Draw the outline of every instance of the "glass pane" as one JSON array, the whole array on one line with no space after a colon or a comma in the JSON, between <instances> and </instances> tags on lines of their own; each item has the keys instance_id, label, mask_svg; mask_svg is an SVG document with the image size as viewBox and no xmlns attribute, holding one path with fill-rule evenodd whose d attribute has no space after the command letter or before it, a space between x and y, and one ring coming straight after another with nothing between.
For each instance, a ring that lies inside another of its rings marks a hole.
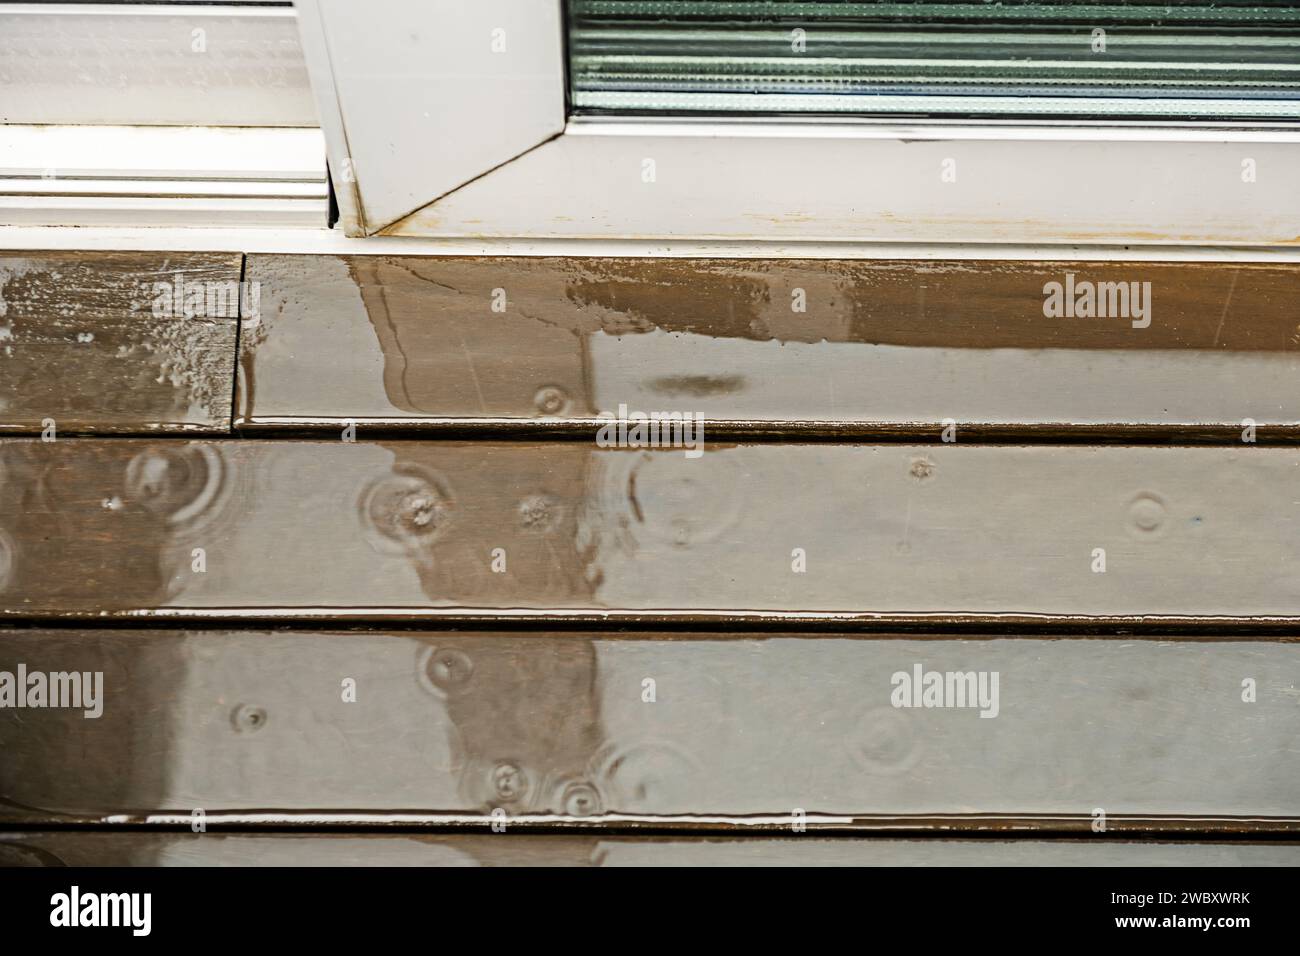
<instances>
[{"instance_id":1,"label":"glass pane","mask_svg":"<svg viewBox=\"0 0 1300 956\"><path fill-rule=\"evenodd\" d=\"M1147 2L902 2L876 3L839 0L568 0L571 101L575 113L668 114L846 114L867 115L1209 119L1300 119L1300 7L1295 0L1168 0L1160 5Z\"/></svg>"}]
</instances>

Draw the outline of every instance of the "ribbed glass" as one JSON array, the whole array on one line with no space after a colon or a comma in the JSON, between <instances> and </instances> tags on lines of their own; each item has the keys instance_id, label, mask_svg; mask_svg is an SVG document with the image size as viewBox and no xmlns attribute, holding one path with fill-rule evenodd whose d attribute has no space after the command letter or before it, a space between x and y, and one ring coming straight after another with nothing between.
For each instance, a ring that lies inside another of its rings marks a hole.
<instances>
[{"instance_id":1,"label":"ribbed glass","mask_svg":"<svg viewBox=\"0 0 1300 956\"><path fill-rule=\"evenodd\" d=\"M801 114L1200 119L1300 119L1300 4L1295 0L1254 2L1175 0L1162 4L1115 2L872 3L825 0L568 0L571 100L575 113L797 115Z\"/></svg>"}]
</instances>

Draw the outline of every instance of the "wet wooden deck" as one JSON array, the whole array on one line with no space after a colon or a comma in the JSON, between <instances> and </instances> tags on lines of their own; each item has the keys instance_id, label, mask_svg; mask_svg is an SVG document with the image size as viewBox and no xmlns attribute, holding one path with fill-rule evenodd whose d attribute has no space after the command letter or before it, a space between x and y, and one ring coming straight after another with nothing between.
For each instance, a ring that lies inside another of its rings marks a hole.
<instances>
[{"instance_id":1,"label":"wet wooden deck","mask_svg":"<svg viewBox=\"0 0 1300 956\"><path fill-rule=\"evenodd\" d=\"M0 706L0 861L95 863L874 863L1294 864L1300 851L1300 627L1299 270L1290 265L944 261L430 259L33 253L0 261L0 705L6 673L102 673L102 709ZM1044 317L1043 287L1070 274L1080 281L1151 281L1150 320ZM700 413L701 448L598 448L595 429L618 407ZM932 673L975 677L964 703L897 692ZM239 315L186 312L184 289L226 289L241 282Z\"/></svg>"}]
</instances>

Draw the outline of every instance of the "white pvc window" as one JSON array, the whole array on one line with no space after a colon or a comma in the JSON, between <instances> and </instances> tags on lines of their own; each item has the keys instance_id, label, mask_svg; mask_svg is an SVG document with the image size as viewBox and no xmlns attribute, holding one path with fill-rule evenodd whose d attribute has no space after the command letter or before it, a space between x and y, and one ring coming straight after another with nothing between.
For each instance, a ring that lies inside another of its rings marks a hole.
<instances>
[{"instance_id":1,"label":"white pvc window","mask_svg":"<svg viewBox=\"0 0 1300 956\"><path fill-rule=\"evenodd\" d=\"M0 3L0 122L7 124L60 125L162 125L252 127L316 127L316 113L299 42L295 11L290 3L173 3Z\"/></svg>"},{"instance_id":2,"label":"white pvc window","mask_svg":"<svg viewBox=\"0 0 1300 956\"><path fill-rule=\"evenodd\" d=\"M329 148L344 228L350 233L466 239L625 239L655 248L679 240L778 243L952 243L1215 247L1294 246L1300 233L1300 129L1279 120L1120 121L1105 117L1025 120L744 115L585 116L571 111L563 0L481 0L475 3L311 0L300 5L304 44Z\"/></svg>"},{"instance_id":3,"label":"white pvc window","mask_svg":"<svg viewBox=\"0 0 1300 956\"><path fill-rule=\"evenodd\" d=\"M329 218L324 149L291 3L82 3L0 3L0 226L118 226L297 227L324 228Z\"/></svg>"},{"instance_id":4,"label":"white pvc window","mask_svg":"<svg viewBox=\"0 0 1300 956\"><path fill-rule=\"evenodd\" d=\"M1151 10L1137 3L862 4L846 0L717 0L300 0L295 9L282 4L0 4L0 63L6 126L0 129L0 221L7 223L218 224L286 225L325 221L324 160L304 162L322 126L343 232L458 241L628 241L653 253L686 241L764 244L771 249L817 244L952 244L1210 248L1294 247L1300 239L1300 136L1294 123L1292 5L1278 2L1166 2L1136 57L1113 23L1106 39L1128 79L1098 86L1103 67L1077 50L1065 59L1083 74L1054 85L1039 65L978 44L960 55L960 38L996 18L1024 14L1025 36L1043 38L1044 9L1074 9L1070 38L1094 12ZM751 32L804 30L801 60L773 64L767 39L746 39L716 18L751 16ZM930 63L915 64L905 34L923 26L959 40L926 48ZM911 18L901 32L879 18L886 7ZM920 16L920 8L965 11L953 22ZM1204 78L1195 109L1179 110L1197 76ZM1016 32L991 21L998 44L1015 47ZM881 56L862 57L865 33L886 45ZM1157 117L1142 102L1169 107Z\"/></svg>"},{"instance_id":5,"label":"white pvc window","mask_svg":"<svg viewBox=\"0 0 1300 956\"><path fill-rule=\"evenodd\" d=\"M566 0L571 97L574 110L582 114L709 115L871 115L1199 119L1300 119L1300 10L1287 0L1179 0L1154 4L1143 0L1003 0L999 2L858 2L854 0Z\"/></svg>"}]
</instances>

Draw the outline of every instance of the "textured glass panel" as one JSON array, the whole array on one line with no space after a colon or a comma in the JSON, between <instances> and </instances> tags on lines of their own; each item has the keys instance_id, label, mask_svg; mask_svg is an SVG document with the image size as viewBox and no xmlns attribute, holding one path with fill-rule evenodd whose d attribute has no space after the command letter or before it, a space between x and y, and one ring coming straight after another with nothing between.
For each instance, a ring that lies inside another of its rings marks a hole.
<instances>
[{"instance_id":1,"label":"textured glass panel","mask_svg":"<svg viewBox=\"0 0 1300 956\"><path fill-rule=\"evenodd\" d=\"M864 3L845 0L568 0L571 100L576 113L671 114L791 114L1050 116L1185 119L1222 118L1300 119L1300 4L1295 0L1255 2L1176 0L1162 4L1119 2Z\"/></svg>"}]
</instances>

